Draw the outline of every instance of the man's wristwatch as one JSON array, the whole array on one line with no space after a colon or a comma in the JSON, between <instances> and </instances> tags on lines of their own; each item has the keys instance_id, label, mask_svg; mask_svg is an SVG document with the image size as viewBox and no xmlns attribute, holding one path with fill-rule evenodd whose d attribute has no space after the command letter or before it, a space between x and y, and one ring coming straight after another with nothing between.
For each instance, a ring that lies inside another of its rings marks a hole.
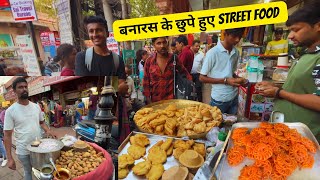
<instances>
[{"instance_id":1,"label":"man's wristwatch","mask_svg":"<svg viewBox=\"0 0 320 180\"><path fill-rule=\"evenodd\" d=\"M276 99L280 99L280 91L283 90L281 87L276 91L275 97Z\"/></svg>"}]
</instances>

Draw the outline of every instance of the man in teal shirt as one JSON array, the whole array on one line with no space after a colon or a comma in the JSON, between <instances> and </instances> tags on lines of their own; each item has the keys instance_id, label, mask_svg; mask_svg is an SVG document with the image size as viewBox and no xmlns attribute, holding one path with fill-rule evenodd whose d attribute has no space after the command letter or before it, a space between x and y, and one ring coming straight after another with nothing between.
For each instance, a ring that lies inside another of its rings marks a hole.
<instances>
[{"instance_id":1,"label":"man in teal shirt","mask_svg":"<svg viewBox=\"0 0 320 180\"><path fill-rule=\"evenodd\" d=\"M268 97L274 97L276 98L274 110L284 113L286 122L302 122L308 126L316 137L319 142L320 140L320 12L318 8L320 4L319 2L318 5L307 5L301 9L298 10L290 16L286 24L289 28L291 32L287 37L292 40L295 46L307 47L306 53L301 57L297 63L293 63L285 83L282 88L277 87L273 84L269 82L265 82L257 83L256 87L261 94Z\"/></svg>"}]
</instances>

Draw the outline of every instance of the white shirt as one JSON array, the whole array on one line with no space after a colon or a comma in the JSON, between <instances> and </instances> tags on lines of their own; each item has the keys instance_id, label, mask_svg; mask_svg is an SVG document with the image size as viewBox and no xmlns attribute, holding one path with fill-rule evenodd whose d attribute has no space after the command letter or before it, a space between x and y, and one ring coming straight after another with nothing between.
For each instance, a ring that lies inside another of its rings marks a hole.
<instances>
[{"instance_id":1,"label":"white shirt","mask_svg":"<svg viewBox=\"0 0 320 180\"><path fill-rule=\"evenodd\" d=\"M228 52L219 41L217 45L208 51L204 60L202 68L200 74L205 75L211 78L229 78L233 77L233 73L236 71L237 65L239 58L239 51L234 47L230 53L230 55ZM238 88L227 85L221 84L212 84L211 96L214 100L222 102L227 102L232 100L237 96L238 92Z\"/></svg>"},{"instance_id":2,"label":"white shirt","mask_svg":"<svg viewBox=\"0 0 320 180\"><path fill-rule=\"evenodd\" d=\"M191 72L191 74L196 74L200 73L203 61L204 55L204 53L200 52L199 52L195 54L193 65Z\"/></svg>"},{"instance_id":3,"label":"white shirt","mask_svg":"<svg viewBox=\"0 0 320 180\"><path fill-rule=\"evenodd\" d=\"M27 155L31 153L27 150L27 145L28 145L37 138L40 139L41 137L40 121L44 121L41 111L40 107L36 104L29 101L29 104L25 106L18 103L17 102L10 106L7 110L5 115L4 126L4 130L14 130L14 135L16 142L16 154L21 155Z\"/></svg>"}]
</instances>

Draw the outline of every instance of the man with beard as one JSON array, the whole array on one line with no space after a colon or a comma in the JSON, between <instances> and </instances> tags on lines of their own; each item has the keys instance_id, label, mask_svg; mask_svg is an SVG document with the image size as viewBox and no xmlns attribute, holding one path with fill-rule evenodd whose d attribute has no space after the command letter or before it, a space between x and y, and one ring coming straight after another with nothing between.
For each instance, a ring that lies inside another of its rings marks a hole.
<instances>
[{"instance_id":1,"label":"man with beard","mask_svg":"<svg viewBox=\"0 0 320 180\"><path fill-rule=\"evenodd\" d=\"M300 46L307 47L306 53L300 58L298 62L293 63L290 70L286 81L282 87L276 87L273 83L265 82L257 83L256 88L260 93L262 95L275 98L274 110L284 113L286 122L301 122L306 124L311 130L320 143L320 65L320 12L318 8L320 3L316 4L308 5L298 10L291 15L286 23L290 31L288 38L292 40L295 46Z\"/></svg>"},{"instance_id":2,"label":"man with beard","mask_svg":"<svg viewBox=\"0 0 320 180\"><path fill-rule=\"evenodd\" d=\"M90 16L85 18L84 23L86 27L89 37L92 42L94 46L93 49L88 49L87 51L79 52L76 57L75 68L75 76L114 76L118 77L119 81L118 92L122 95L127 94L128 88L125 81L126 80L125 67L124 63L122 60L122 58L115 54L107 48L106 40L109 35L107 24L106 20L101 17L97 16ZM89 59L89 53L86 52L89 50L93 51L90 57L91 62L88 65L85 61Z\"/></svg>"},{"instance_id":3,"label":"man with beard","mask_svg":"<svg viewBox=\"0 0 320 180\"><path fill-rule=\"evenodd\" d=\"M37 138L40 139L41 135L40 130L40 126L44 130L46 134L55 137L55 136L50 130L44 122L40 107L36 104L28 100L28 85L26 80L22 77L18 77L12 84L13 89L16 94L18 98L18 101L11 105L7 110L5 115L4 124L4 142L7 154L8 163L8 167L13 170L16 170L15 162L12 156L11 150L12 144L12 134L14 130L14 132L16 143L16 153L23 166L24 170L24 180L32 180L32 169L30 157L30 153L27 149L27 145L29 144Z\"/></svg>"},{"instance_id":4,"label":"man with beard","mask_svg":"<svg viewBox=\"0 0 320 180\"><path fill-rule=\"evenodd\" d=\"M155 102L163 100L172 99L174 98L174 92L173 94L174 88L174 83L173 60L174 62L173 54L168 53L168 42L166 37L159 37L151 39L156 52L156 54L152 57L145 63L144 70L144 77L143 82L144 94L146 98L147 103ZM176 67L177 73L185 74L189 80L193 80L191 76L186 69L181 63L176 56Z\"/></svg>"}]
</instances>

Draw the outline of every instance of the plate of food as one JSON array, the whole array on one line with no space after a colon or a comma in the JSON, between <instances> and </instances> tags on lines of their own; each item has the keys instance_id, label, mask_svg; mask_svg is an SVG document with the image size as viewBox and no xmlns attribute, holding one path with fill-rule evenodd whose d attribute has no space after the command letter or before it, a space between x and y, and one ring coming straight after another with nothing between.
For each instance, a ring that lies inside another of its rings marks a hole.
<instances>
[{"instance_id":1,"label":"plate of food","mask_svg":"<svg viewBox=\"0 0 320 180\"><path fill-rule=\"evenodd\" d=\"M194 139L205 137L207 133L214 127L219 126L223 120L222 114L219 108L215 107L202 103L193 101L185 100L165 100L167 101L162 101L148 105L138 111L137 112L134 117L134 121L138 128L141 132L178 137L187 137Z\"/></svg>"},{"instance_id":2,"label":"plate of food","mask_svg":"<svg viewBox=\"0 0 320 180\"><path fill-rule=\"evenodd\" d=\"M301 123L282 123L254 122L250 123L247 122L234 124L225 159L222 163L219 180L240 179L283 179L294 180L307 179L311 180L320 178L320 171L318 170L320 165L320 156L319 145L315 138L307 126Z\"/></svg>"},{"instance_id":3,"label":"plate of food","mask_svg":"<svg viewBox=\"0 0 320 180\"><path fill-rule=\"evenodd\" d=\"M199 167L203 165L206 155L206 149L205 144L196 140L186 140L182 139L137 132L132 132L118 149L119 150L118 167L119 179L133 180L134 179L151 179L156 180L161 179L172 179L170 178L180 176L175 172L181 172L184 177L191 176L196 172ZM180 167L185 167L181 169Z\"/></svg>"}]
</instances>

